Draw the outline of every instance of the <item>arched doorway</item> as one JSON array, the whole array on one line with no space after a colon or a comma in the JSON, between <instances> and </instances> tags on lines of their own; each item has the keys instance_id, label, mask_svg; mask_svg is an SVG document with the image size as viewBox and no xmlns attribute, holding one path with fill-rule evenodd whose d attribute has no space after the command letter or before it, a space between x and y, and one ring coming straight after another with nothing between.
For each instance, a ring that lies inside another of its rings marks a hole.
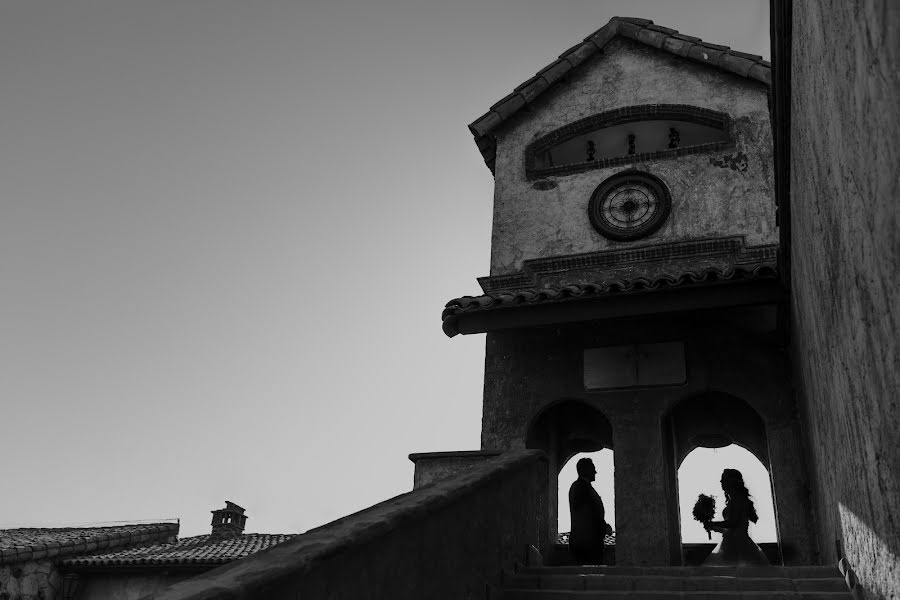
<instances>
[{"instance_id":1,"label":"arched doorway","mask_svg":"<svg viewBox=\"0 0 900 600\"><path fill-rule=\"evenodd\" d=\"M526 447L546 451L549 461L549 486L550 490L549 517L550 543L556 543L559 531L558 522L558 510L561 498L559 473L571 458L581 453L594 453L607 449L612 450L612 427L609 421L601 411L582 401L566 399L556 402L546 407L536 415L529 426L526 441ZM598 480L604 488L613 489L613 481L602 482L598 472Z\"/></svg>"},{"instance_id":2,"label":"arched doorway","mask_svg":"<svg viewBox=\"0 0 900 600\"><path fill-rule=\"evenodd\" d=\"M698 562L721 537L713 532L711 540L701 524L692 518L692 509L699 493L715 496L717 513L716 519L720 519L725 500L719 482L719 477L724 468L738 469L742 474L759 518L758 523L750 523L749 534L753 540L767 550L773 544L777 545L777 531L769 470L757 457L736 443L722 448L696 448L689 453L678 468L678 490L682 545L687 563Z\"/></svg>"},{"instance_id":3,"label":"arched doorway","mask_svg":"<svg viewBox=\"0 0 900 600\"><path fill-rule=\"evenodd\" d=\"M571 530L570 510L568 503L568 491L571 485L578 477L576 467L577 461L582 458L588 458L592 460L597 470L596 479L594 486L603 501L607 521L615 532L614 471L614 458L612 450L607 448L597 452L575 454L563 465L558 475L558 529L561 541L568 541L562 537Z\"/></svg>"},{"instance_id":4,"label":"arched doorway","mask_svg":"<svg viewBox=\"0 0 900 600\"><path fill-rule=\"evenodd\" d=\"M718 541L715 533L710 541L701 525L692 519L691 512L698 493L716 496L717 519L721 519L721 511L724 507L724 497L719 482L723 468L735 468L741 471L756 505L760 518L760 529L751 529L751 534L757 542L777 542L777 526L772 492L765 423L755 409L742 399L722 392L708 392L679 401L669 412L667 420L668 441L671 449L670 476L673 490L678 490L678 513L669 517L676 522L680 537L677 542L680 546L683 563L691 564L701 561L712 548L710 543Z\"/></svg>"}]
</instances>

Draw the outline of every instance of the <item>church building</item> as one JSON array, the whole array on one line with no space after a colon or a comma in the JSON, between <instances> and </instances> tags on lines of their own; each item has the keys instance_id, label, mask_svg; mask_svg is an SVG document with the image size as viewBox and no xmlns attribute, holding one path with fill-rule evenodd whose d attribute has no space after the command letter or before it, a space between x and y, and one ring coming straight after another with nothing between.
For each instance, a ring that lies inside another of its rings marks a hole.
<instances>
[{"instance_id":1,"label":"church building","mask_svg":"<svg viewBox=\"0 0 900 600\"><path fill-rule=\"evenodd\" d=\"M777 274L778 243L768 91L771 68L762 58L706 43L642 19L621 18L597 31L500 101L470 126L495 183L490 275L478 279L484 294L452 300L443 313L443 328L449 336L487 332L482 441L483 450L533 448L545 451L550 459L550 528L553 536L558 471L575 453L611 448L615 456L616 565L680 565L682 560L675 478L679 464L693 448L739 445L749 449L771 472L780 538L788 561L807 564L812 557L806 506L802 447L791 390L781 321L786 297Z\"/></svg>"},{"instance_id":2,"label":"church building","mask_svg":"<svg viewBox=\"0 0 900 600\"><path fill-rule=\"evenodd\" d=\"M846 3L835 0L771 1L772 62L641 19L615 17L498 101L469 127L494 183L490 271L477 279L481 292L449 300L441 316L446 336L486 334L481 449L413 454L415 489L232 563L176 584L156 597L162 600L203 600L215 598L444 599L659 598L773 597L888 600L900 597L900 453L898 449L900 374L900 247L897 243L900 138L900 13L891 2ZM748 450L768 471L779 541L766 566L694 566L681 543L677 470L690 451L735 444ZM615 564L566 565L557 560L559 472L573 456L602 449L615 453Z\"/></svg>"}]
</instances>

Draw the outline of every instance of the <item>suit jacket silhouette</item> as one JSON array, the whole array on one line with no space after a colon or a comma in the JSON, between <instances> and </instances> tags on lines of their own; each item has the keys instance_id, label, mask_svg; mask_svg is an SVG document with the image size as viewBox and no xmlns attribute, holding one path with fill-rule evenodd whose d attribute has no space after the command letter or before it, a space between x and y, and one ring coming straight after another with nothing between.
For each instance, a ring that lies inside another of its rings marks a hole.
<instances>
[{"instance_id":1,"label":"suit jacket silhouette","mask_svg":"<svg viewBox=\"0 0 900 600\"><path fill-rule=\"evenodd\" d=\"M571 529L569 541L571 547L576 550L602 549L607 526L605 519L605 511L602 499L590 483L579 477L571 486L569 492L569 501L571 520Z\"/></svg>"}]
</instances>

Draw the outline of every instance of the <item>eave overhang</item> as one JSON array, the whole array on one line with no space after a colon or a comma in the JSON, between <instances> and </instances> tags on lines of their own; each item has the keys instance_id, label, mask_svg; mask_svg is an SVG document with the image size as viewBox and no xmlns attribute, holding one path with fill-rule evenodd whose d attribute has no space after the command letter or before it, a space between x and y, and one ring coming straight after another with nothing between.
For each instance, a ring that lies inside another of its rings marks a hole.
<instances>
[{"instance_id":1,"label":"eave overhang","mask_svg":"<svg viewBox=\"0 0 900 600\"><path fill-rule=\"evenodd\" d=\"M689 273L677 278L663 278L653 281L641 280L608 284L583 284L538 290L532 290L459 298L448 302L442 316L444 333L449 337L457 335L527 327L548 326L639 316L658 315L697 310L782 303L786 296L775 269L768 265L750 269L734 269L723 273L712 268L699 274Z\"/></svg>"}]
</instances>

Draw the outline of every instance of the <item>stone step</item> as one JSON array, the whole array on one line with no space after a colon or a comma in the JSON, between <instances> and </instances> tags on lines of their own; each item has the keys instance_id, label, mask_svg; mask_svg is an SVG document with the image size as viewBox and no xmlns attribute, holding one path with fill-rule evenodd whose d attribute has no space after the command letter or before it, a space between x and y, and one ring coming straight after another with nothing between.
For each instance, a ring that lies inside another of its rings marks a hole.
<instances>
[{"instance_id":1,"label":"stone step","mask_svg":"<svg viewBox=\"0 0 900 600\"><path fill-rule=\"evenodd\" d=\"M693 600L733 599L850 600L852 597L838 568L830 565L793 567L769 566L745 567L632 567L584 566L524 567L504 580L503 600L551 600L626 599L633 600L670 599Z\"/></svg>"},{"instance_id":2,"label":"stone step","mask_svg":"<svg viewBox=\"0 0 900 600\"><path fill-rule=\"evenodd\" d=\"M839 577L810 578L716 576L649 576L590 574L518 574L508 578L504 583L504 588L517 590L634 591L698 592L749 592L768 591L791 592L832 592L839 593L848 591L843 579Z\"/></svg>"},{"instance_id":3,"label":"stone step","mask_svg":"<svg viewBox=\"0 0 900 600\"><path fill-rule=\"evenodd\" d=\"M800 579L843 578L836 565L812 566L795 566L791 567L777 566L695 567L633 567L597 566L556 566L522 567L516 573L534 575L590 575L648 576L690 577L697 576L727 576Z\"/></svg>"},{"instance_id":4,"label":"stone step","mask_svg":"<svg viewBox=\"0 0 900 600\"><path fill-rule=\"evenodd\" d=\"M793 592L771 591L743 592L675 592L653 591L605 591L543 590L505 590L502 596L503 600L689 600L764 600L768 599L791 600L848 600L852 597L849 592L838 593L832 592Z\"/></svg>"}]
</instances>

